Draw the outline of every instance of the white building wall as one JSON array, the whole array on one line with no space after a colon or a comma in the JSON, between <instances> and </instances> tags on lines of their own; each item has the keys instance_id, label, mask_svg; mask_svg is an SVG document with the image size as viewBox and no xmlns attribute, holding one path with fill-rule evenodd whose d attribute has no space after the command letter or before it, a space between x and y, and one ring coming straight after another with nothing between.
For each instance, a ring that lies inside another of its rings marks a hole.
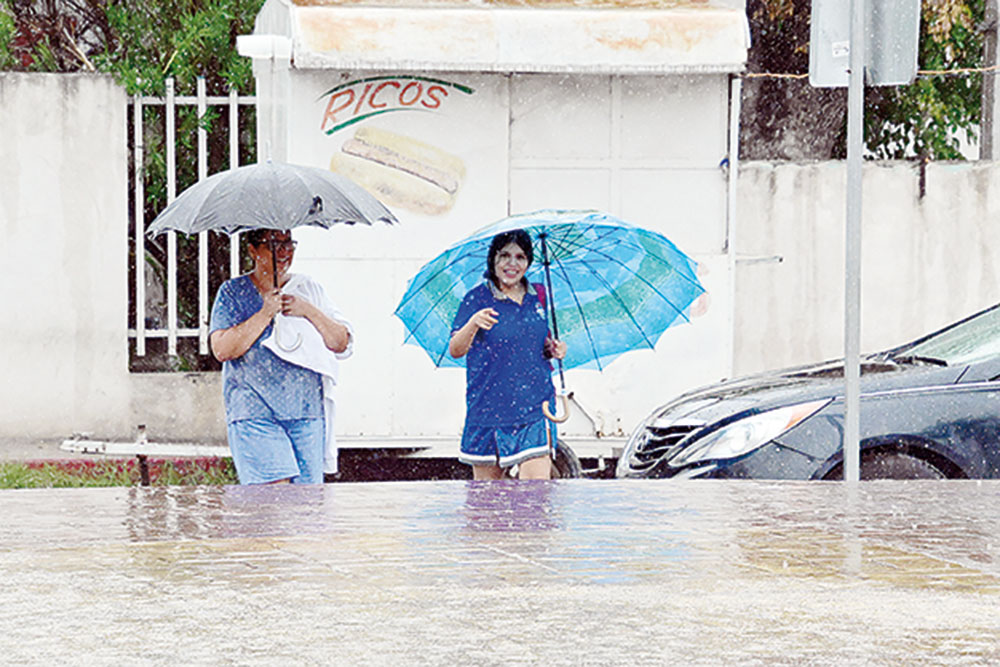
<instances>
[{"instance_id":1,"label":"white building wall","mask_svg":"<svg viewBox=\"0 0 1000 667\"><path fill-rule=\"evenodd\" d=\"M225 435L219 375L212 373L138 375L128 373L128 296L126 96L110 77L101 75L0 73L0 301L9 313L0 322L0 439L64 438L76 433L113 438L133 437L137 424L147 424L150 434L159 439L221 440Z\"/></svg>"}]
</instances>

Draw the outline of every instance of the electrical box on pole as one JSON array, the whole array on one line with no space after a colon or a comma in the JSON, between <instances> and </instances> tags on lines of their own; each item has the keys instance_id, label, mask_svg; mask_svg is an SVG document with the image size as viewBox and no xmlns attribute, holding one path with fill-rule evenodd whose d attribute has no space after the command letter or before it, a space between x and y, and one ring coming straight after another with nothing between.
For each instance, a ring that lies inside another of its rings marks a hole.
<instances>
[{"instance_id":1,"label":"electrical box on pole","mask_svg":"<svg viewBox=\"0 0 1000 667\"><path fill-rule=\"evenodd\" d=\"M905 85L913 82L917 69L920 13L921 0L867 0L865 15L865 83L869 85ZM847 87L849 79L850 41L850 3L843 0L812 0L811 11L809 75L810 84L816 87Z\"/></svg>"}]
</instances>

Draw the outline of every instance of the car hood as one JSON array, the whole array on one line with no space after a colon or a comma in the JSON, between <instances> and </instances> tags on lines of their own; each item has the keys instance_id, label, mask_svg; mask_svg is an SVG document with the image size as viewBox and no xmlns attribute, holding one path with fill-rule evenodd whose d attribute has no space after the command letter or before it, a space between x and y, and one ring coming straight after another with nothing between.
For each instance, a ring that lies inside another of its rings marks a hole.
<instances>
[{"instance_id":1,"label":"car hood","mask_svg":"<svg viewBox=\"0 0 1000 667\"><path fill-rule=\"evenodd\" d=\"M703 422L708 422L748 410L761 411L775 407L822 399L842 398L845 388L843 359L756 374L724 381L683 394L655 412L654 417L669 417L674 421L687 418ZM960 378L964 367L946 367L896 363L880 355L873 355L861 359L861 394L906 388L954 383Z\"/></svg>"}]
</instances>

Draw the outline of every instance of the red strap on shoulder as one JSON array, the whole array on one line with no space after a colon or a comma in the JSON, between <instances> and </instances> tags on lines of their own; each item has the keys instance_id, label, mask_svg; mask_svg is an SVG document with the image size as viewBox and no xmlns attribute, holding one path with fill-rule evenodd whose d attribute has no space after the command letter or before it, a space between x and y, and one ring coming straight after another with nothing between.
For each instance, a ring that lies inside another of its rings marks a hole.
<instances>
[{"instance_id":1,"label":"red strap on shoulder","mask_svg":"<svg viewBox=\"0 0 1000 667\"><path fill-rule=\"evenodd\" d=\"M534 285L539 302L544 309L546 307L546 303L545 298L546 298L545 289L544 285L539 283Z\"/></svg>"}]
</instances>

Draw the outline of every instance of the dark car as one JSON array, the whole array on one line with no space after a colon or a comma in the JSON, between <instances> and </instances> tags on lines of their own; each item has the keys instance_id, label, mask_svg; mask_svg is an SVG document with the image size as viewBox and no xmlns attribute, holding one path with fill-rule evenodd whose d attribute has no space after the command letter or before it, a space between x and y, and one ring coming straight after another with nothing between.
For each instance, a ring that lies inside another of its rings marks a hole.
<instances>
[{"instance_id":1,"label":"dark car","mask_svg":"<svg viewBox=\"0 0 1000 667\"><path fill-rule=\"evenodd\" d=\"M685 394L658 408L633 431L618 461L617 476L639 478L737 478L811 480L842 479L842 436L844 421L844 363L840 360L726 381ZM860 413L861 479L1000 478L1000 308L999 304L906 345L861 358Z\"/></svg>"}]
</instances>

